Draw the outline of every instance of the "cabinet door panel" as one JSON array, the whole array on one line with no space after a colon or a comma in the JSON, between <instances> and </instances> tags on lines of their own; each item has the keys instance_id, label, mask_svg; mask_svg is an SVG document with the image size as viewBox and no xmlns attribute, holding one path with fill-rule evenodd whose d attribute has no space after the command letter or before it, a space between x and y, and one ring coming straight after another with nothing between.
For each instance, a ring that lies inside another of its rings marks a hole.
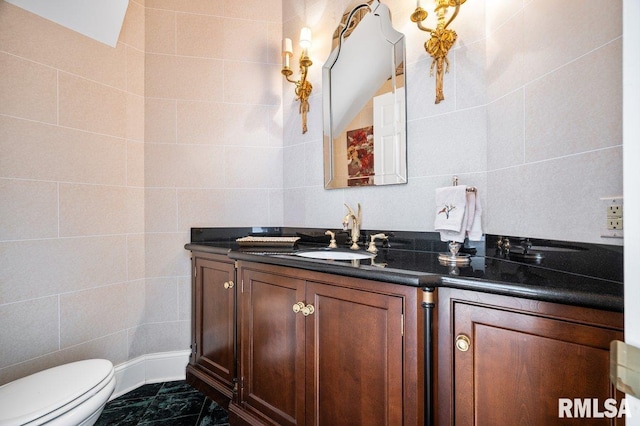
<instances>
[{"instance_id":1,"label":"cabinet door panel","mask_svg":"<svg viewBox=\"0 0 640 426\"><path fill-rule=\"evenodd\" d=\"M295 425L304 421L304 323L304 318L301 313L293 313L292 306L304 298L304 281L294 279L277 275L245 270L243 277L244 283L242 318L242 358L243 386L241 398L244 407L263 415L281 425Z\"/></svg>"},{"instance_id":2,"label":"cabinet door panel","mask_svg":"<svg viewBox=\"0 0 640 426\"><path fill-rule=\"evenodd\" d=\"M235 288L225 288L224 283L234 281L234 264L217 262L206 259L198 258L195 261L197 272L195 299L195 331L198 344L196 355L196 364L210 372L230 389L233 387L234 365L234 341L235 337L234 328L235 308L234 310Z\"/></svg>"},{"instance_id":3,"label":"cabinet door panel","mask_svg":"<svg viewBox=\"0 0 640 426\"><path fill-rule=\"evenodd\" d=\"M455 388L455 425L486 425L509 424L527 425L558 424L564 419L559 419L559 398L597 398L602 402L617 395L608 378L608 361L609 341L621 337L621 333L608 329L532 315L461 303L456 303L454 309L454 336L464 334L470 337L471 345L469 351L454 350ZM580 424L603 424L603 419L580 419Z\"/></svg>"},{"instance_id":4,"label":"cabinet door panel","mask_svg":"<svg viewBox=\"0 0 640 426\"><path fill-rule=\"evenodd\" d=\"M307 318L307 425L402 425L403 360L403 303L402 298L358 290L307 282L307 303L312 303L316 311Z\"/></svg>"}]
</instances>

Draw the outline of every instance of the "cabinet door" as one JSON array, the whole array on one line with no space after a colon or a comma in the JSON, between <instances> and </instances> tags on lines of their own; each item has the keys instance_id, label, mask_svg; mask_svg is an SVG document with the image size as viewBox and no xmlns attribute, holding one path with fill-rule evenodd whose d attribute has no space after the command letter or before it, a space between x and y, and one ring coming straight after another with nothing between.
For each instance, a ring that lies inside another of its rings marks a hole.
<instances>
[{"instance_id":1,"label":"cabinet door","mask_svg":"<svg viewBox=\"0 0 640 426\"><path fill-rule=\"evenodd\" d=\"M222 385L219 389L230 398L235 372L235 357L234 353L235 331L235 295L236 287L234 281L235 271L233 263L220 262L198 257L195 260L194 325L196 349L195 354L195 364L199 369L204 370L213 379Z\"/></svg>"},{"instance_id":2,"label":"cabinet door","mask_svg":"<svg viewBox=\"0 0 640 426\"><path fill-rule=\"evenodd\" d=\"M304 316L300 313L295 313L292 308L295 303L304 301L304 281L283 275L262 272L250 269L242 269L243 288L240 325L241 333L241 378L240 401L243 408L266 422L281 425L304 424Z\"/></svg>"},{"instance_id":3,"label":"cabinet door","mask_svg":"<svg viewBox=\"0 0 640 426\"><path fill-rule=\"evenodd\" d=\"M470 342L469 350L463 351L458 348L453 351L454 373L454 413L456 425L547 425L578 421L580 425L591 424L614 424L614 419L559 419L559 398L599 399L600 411L604 411L602 404L608 398L616 397L616 392L608 377L610 340L622 338L622 332L564 320L464 303L455 303L452 308L454 345L456 338L463 335L468 337Z\"/></svg>"},{"instance_id":4,"label":"cabinet door","mask_svg":"<svg viewBox=\"0 0 640 426\"><path fill-rule=\"evenodd\" d=\"M403 418L403 298L366 291L308 282L305 301L314 306L315 312L306 318L306 394L307 408L306 425L402 425Z\"/></svg>"}]
</instances>

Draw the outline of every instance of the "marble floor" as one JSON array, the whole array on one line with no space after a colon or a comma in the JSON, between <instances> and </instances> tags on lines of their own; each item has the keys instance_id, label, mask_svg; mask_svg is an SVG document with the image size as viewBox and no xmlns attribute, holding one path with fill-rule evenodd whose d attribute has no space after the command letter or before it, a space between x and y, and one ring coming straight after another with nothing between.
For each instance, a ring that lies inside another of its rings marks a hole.
<instances>
[{"instance_id":1,"label":"marble floor","mask_svg":"<svg viewBox=\"0 0 640 426\"><path fill-rule=\"evenodd\" d=\"M174 381L162 383L144 385L108 402L101 416L95 424L97 426L161 425L182 426L191 426L228 425L228 416L225 410L183 381Z\"/></svg>"}]
</instances>

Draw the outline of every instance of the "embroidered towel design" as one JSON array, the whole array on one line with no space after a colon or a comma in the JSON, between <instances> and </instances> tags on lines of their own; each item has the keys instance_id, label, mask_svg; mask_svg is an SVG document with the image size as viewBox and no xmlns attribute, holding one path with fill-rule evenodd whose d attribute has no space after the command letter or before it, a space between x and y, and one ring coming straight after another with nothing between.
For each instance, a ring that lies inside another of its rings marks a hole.
<instances>
[{"instance_id":1,"label":"embroidered towel design","mask_svg":"<svg viewBox=\"0 0 640 426\"><path fill-rule=\"evenodd\" d=\"M453 231L458 232L462 229L466 208L466 185L455 186L440 188L436 189L436 214L434 226L436 231Z\"/></svg>"}]
</instances>

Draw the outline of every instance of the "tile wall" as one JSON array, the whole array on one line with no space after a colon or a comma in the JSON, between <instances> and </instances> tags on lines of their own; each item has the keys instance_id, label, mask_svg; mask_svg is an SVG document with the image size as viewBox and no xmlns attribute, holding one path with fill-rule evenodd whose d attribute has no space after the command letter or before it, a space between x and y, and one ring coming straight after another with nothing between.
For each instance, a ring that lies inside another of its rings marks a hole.
<instances>
[{"instance_id":1,"label":"tile wall","mask_svg":"<svg viewBox=\"0 0 640 426\"><path fill-rule=\"evenodd\" d=\"M53 365L89 357L105 357L118 364L145 354L188 349L190 342L190 273L188 253L183 249L192 226L282 224L282 127L280 62L281 16L280 0L216 1L131 0L117 47L110 48L0 0L0 199L0 384Z\"/></svg>"},{"instance_id":2,"label":"tile wall","mask_svg":"<svg viewBox=\"0 0 640 426\"><path fill-rule=\"evenodd\" d=\"M118 364L145 352L145 344L138 339L145 322L144 111L144 36L136 28L144 24L143 7L133 2L117 47L113 49L7 3L0 1L0 146L0 317L0 383L49 366L89 357L106 357Z\"/></svg>"}]
</instances>

